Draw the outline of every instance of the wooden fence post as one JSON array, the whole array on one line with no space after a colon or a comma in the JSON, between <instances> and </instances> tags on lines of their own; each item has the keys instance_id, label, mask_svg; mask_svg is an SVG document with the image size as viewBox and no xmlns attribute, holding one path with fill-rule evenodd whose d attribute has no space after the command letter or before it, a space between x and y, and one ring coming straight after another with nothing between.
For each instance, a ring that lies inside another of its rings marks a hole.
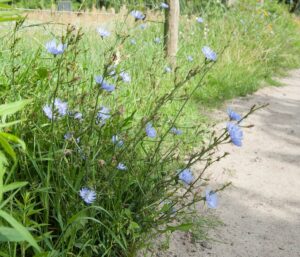
<instances>
[{"instance_id":1,"label":"wooden fence post","mask_svg":"<svg viewBox=\"0 0 300 257\"><path fill-rule=\"evenodd\" d=\"M227 3L228 6L232 6L238 1L234 0L228 0Z\"/></svg>"},{"instance_id":2,"label":"wooden fence post","mask_svg":"<svg viewBox=\"0 0 300 257\"><path fill-rule=\"evenodd\" d=\"M166 56L170 64L173 68L176 66L176 56L178 48L179 29L180 9L179 0L169 0L168 2L169 8L165 10L165 14L164 35L164 44Z\"/></svg>"}]
</instances>

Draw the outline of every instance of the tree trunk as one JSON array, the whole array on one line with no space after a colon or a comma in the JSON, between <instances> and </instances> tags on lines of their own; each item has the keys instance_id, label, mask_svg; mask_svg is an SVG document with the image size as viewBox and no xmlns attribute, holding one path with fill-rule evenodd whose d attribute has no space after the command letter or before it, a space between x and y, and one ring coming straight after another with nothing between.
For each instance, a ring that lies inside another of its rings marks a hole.
<instances>
[{"instance_id":1,"label":"tree trunk","mask_svg":"<svg viewBox=\"0 0 300 257\"><path fill-rule=\"evenodd\" d=\"M164 45L166 53L166 56L170 64L173 68L176 66L176 56L178 48L179 26L180 11L179 0L170 0L168 1L169 7L170 8L165 10L165 16L164 37Z\"/></svg>"}]
</instances>

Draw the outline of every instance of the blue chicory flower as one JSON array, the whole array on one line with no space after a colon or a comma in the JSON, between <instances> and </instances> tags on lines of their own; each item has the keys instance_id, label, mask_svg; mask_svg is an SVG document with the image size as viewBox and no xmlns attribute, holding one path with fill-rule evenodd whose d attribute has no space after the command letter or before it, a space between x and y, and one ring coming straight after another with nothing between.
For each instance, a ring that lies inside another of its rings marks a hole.
<instances>
[{"instance_id":1,"label":"blue chicory flower","mask_svg":"<svg viewBox=\"0 0 300 257\"><path fill-rule=\"evenodd\" d=\"M180 180L184 182L185 184L189 185L193 182L194 178L192 173L190 169L184 169L182 170L181 170L178 176Z\"/></svg>"},{"instance_id":2,"label":"blue chicory flower","mask_svg":"<svg viewBox=\"0 0 300 257\"><path fill-rule=\"evenodd\" d=\"M112 65L108 67L108 71L110 76L115 77L116 73L117 64L113 64L115 65Z\"/></svg>"},{"instance_id":3,"label":"blue chicory flower","mask_svg":"<svg viewBox=\"0 0 300 257\"><path fill-rule=\"evenodd\" d=\"M117 135L113 135L112 138L112 143L115 144L118 142L118 136Z\"/></svg>"},{"instance_id":4,"label":"blue chicory flower","mask_svg":"<svg viewBox=\"0 0 300 257\"><path fill-rule=\"evenodd\" d=\"M95 80L97 84L101 85L101 87L102 89L107 91L110 92L114 91L115 90L115 86L108 83L104 80L102 76L95 76Z\"/></svg>"},{"instance_id":5,"label":"blue chicory flower","mask_svg":"<svg viewBox=\"0 0 300 257\"><path fill-rule=\"evenodd\" d=\"M49 105L45 105L43 108L43 110L46 116L51 120L53 119L54 121L55 117L53 114L52 109Z\"/></svg>"},{"instance_id":6,"label":"blue chicory flower","mask_svg":"<svg viewBox=\"0 0 300 257\"><path fill-rule=\"evenodd\" d=\"M131 45L136 45L136 40L135 39L131 39L130 42Z\"/></svg>"},{"instance_id":7,"label":"blue chicory flower","mask_svg":"<svg viewBox=\"0 0 300 257\"><path fill-rule=\"evenodd\" d=\"M127 168L123 163L119 163L117 166L117 169L120 170L127 170Z\"/></svg>"},{"instance_id":8,"label":"blue chicory flower","mask_svg":"<svg viewBox=\"0 0 300 257\"><path fill-rule=\"evenodd\" d=\"M154 40L154 41L156 44L160 44L161 43L161 39L158 37L157 36Z\"/></svg>"},{"instance_id":9,"label":"blue chicory flower","mask_svg":"<svg viewBox=\"0 0 300 257\"><path fill-rule=\"evenodd\" d=\"M65 44L61 44L61 43L57 45L55 40L53 40L51 41L46 43L46 48L48 52L54 55L59 55L63 53L67 47L67 45Z\"/></svg>"},{"instance_id":10,"label":"blue chicory flower","mask_svg":"<svg viewBox=\"0 0 300 257\"><path fill-rule=\"evenodd\" d=\"M120 77L122 78L123 82L128 83L132 82L131 81L131 78L129 74L123 71L123 72L120 73Z\"/></svg>"},{"instance_id":11,"label":"blue chicory flower","mask_svg":"<svg viewBox=\"0 0 300 257\"><path fill-rule=\"evenodd\" d=\"M107 108L103 106L102 106L97 114L97 122L99 125L103 125L106 123L106 119L107 120L111 117L110 112L111 111Z\"/></svg>"},{"instance_id":12,"label":"blue chicory flower","mask_svg":"<svg viewBox=\"0 0 300 257\"><path fill-rule=\"evenodd\" d=\"M77 152L82 160L86 160L87 157L83 150L78 146L77 151ZM78 144L77 140L76 138L76 141Z\"/></svg>"},{"instance_id":13,"label":"blue chicory flower","mask_svg":"<svg viewBox=\"0 0 300 257\"><path fill-rule=\"evenodd\" d=\"M132 10L130 14L134 17L136 21L139 20L144 20L145 19L145 15L141 12L137 10Z\"/></svg>"},{"instance_id":14,"label":"blue chicory flower","mask_svg":"<svg viewBox=\"0 0 300 257\"><path fill-rule=\"evenodd\" d=\"M232 110L233 109L229 108L227 110L228 117L229 115L230 120L240 121L242 117L240 117L242 116Z\"/></svg>"},{"instance_id":15,"label":"blue chicory flower","mask_svg":"<svg viewBox=\"0 0 300 257\"><path fill-rule=\"evenodd\" d=\"M74 133L68 132L64 135L64 139L66 140L70 140L72 138L73 134Z\"/></svg>"},{"instance_id":16,"label":"blue chicory flower","mask_svg":"<svg viewBox=\"0 0 300 257\"><path fill-rule=\"evenodd\" d=\"M104 79L100 74L99 76L95 76L94 78L96 83L100 85L102 85L103 81L104 83Z\"/></svg>"},{"instance_id":17,"label":"blue chicory flower","mask_svg":"<svg viewBox=\"0 0 300 257\"><path fill-rule=\"evenodd\" d=\"M102 39L110 36L111 33L107 30L103 28L97 28L97 32L98 32Z\"/></svg>"},{"instance_id":18,"label":"blue chicory flower","mask_svg":"<svg viewBox=\"0 0 300 257\"><path fill-rule=\"evenodd\" d=\"M193 57L192 56L188 56L187 59L189 62L193 62Z\"/></svg>"},{"instance_id":19,"label":"blue chicory flower","mask_svg":"<svg viewBox=\"0 0 300 257\"><path fill-rule=\"evenodd\" d=\"M140 28L144 30L145 28L146 30L147 25L147 24L142 23L144 24L140 24Z\"/></svg>"},{"instance_id":20,"label":"blue chicory flower","mask_svg":"<svg viewBox=\"0 0 300 257\"><path fill-rule=\"evenodd\" d=\"M227 126L227 130L231 139L231 141L234 145L238 146L242 146L243 132L238 125L237 125L233 123L228 123Z\"/></svg>"},{"instance_id":21,"label":"blue chicory flower","mask_svg":"<svg viewBox=\"0 0 300 257\"><path fill-rule=\"evenodd\" d=\"M88 188L82 188L79 192L80 197L82 198L84 202L88 204L92 204L96 199L96 193L95 191Z\"/></svg>"},{"instance_id":22,"label":"blue chicory flower","mask_svg":"<svg viewBox=\"0 0 300 257\"><path fill-rule=\"evenodd\" d=\"M117 144L117 147L122 147L124 145L124 141L123 140L119 140Z\"/></svg>"},{"instance_id":23,"label":"blue chicory flower","mask_svg":"<svg viewBox=\"0 0 300 257\"><path fill-rule=\"evenodd\" d=\"M208 207L213 209L217 208L218 204L218 199L217 195L214 191L208 190L206 190L206 202Z\"/></svg>"},{"instance_id":24,"label":"blue chicory flower","mask_svg":"<svg viewBox=\"0 0 300 257\"><path fill-rule=\"evenodd\" d=\"M84 120L83 119L83 117L82 113L78 112L77 111L74 115L74 119L76 119L80 121Z\"/></svg>"},{"instance_id":25,"label":"blue chicory flower","mask_svg":"<svg viewBox=\"0 0 300 257\"><path fill-rule=\"evenodd\" d=\"M182 130L178 129L174 127L172 128L171 128L170 132L174 134L175 135L181 135L182 134Z\"/></svg>"},{"instance_id":26,"label":"blue chicory flower","mask_svg":"<svg viewBox=\"0 0 300 257\"><path fill-rule=\"evenodd\" d=\"M169 7L169 5L163 2L162 2L160 6L162 9L168 9Z\"/></svg>"},{"instance_id":27,"label":"blue chicory flower","mask_svg":"<svg viewBox=\"0 0 300 257\"><path fill-rule=\"evenodd\" d=\"M146 132L147 136L151 138L155 138L157 133L155 129L155 127L154 129L151 123L147 123L146 128Z\"/></svg>"},{"instance_id":28,"label":"blue chicory flower","mask_svg":"<svg viewBox=\"0 0 300 257\"><path fill-rule=\"evenodd\" d=\"M206 46L205 45L202 49L202 51L208 61L216 61L217 59L217 55L210 47Z\"/></svg>"},{"instance_id":29,"label":"blue chicory flower","mask_svg":"<svg viewBox=\"0 0 300 257\"><path fill-rule=\"evenodd\" d=\"M68 112L68 106L66 102L61 101L61 99L57 98L54 101L55 112L56 110L60 116L65 116ZM57 118L54 114L52 108L53 107L49 105L45 105L43 108L43 110L46 116L51 120L53 120Z\"/></svg>"},{"instance_id":30,"label":"blue chicory flower","mask_svg":"<svg viewBox=\"0 0 300 257\"><path fill-rule=\"evenodd\" d=\"M101 86L102 89L108 91L106 92L111 92L115 90L115 86L110 84L106 82L103 82Z\"/></svg>"},{"instance_id":31,"label":"blue chicory flower","mask_svg":"<svg viewBox=\"0 0 300 257\"><path fill-rule=\"evenodd\" d=\"M198 23L203 23L204 21L202 17L197 17L196 20Z\"/></svg>"},{"instance_id":32,"label":"blue chicory flower","mask_svg":"<svg viewBox=\"0 0 300 257\"><path fill-rule=\"evenodd\" d=\"M68 106L67 102L60 101L62 100L58 98L57 97L54 101L54 105L56 108L58 112L61 116L65 116L67 113Z\"/></svg>"},{"instance_id":33,"label":"blue chicory flower","mask_svg":"<svg viewBox=\"0 0 300 257\"><path fill-rule=\"evenodd\" d=\"M115 76L116 75L116 71L117 70L113 69L109 71L109 75L111 76Z\"/></svg>"},{"instance_id":34,"label":"blue chicory flower","mask_svg":"<svg viewBox=\"0 0 300 257\"><path fill-rule=\"evenodd\" d=\"M171 67L167 66L164 68L164 71L167 73L171 73L172 71Z\"/></svg>"},{"instance_id":35,"label":"blue chicory flower","mask_svg":"<svg viewBox=\"0 0 300 257\"><path fill-rule=\"evenodd\" d=\"M116 145L118 147L122 147L124 145L124 141L123 140L119 140L118 136L117 135L113 135L112 138L112 143Z\"/></svg>"}]
</instances>

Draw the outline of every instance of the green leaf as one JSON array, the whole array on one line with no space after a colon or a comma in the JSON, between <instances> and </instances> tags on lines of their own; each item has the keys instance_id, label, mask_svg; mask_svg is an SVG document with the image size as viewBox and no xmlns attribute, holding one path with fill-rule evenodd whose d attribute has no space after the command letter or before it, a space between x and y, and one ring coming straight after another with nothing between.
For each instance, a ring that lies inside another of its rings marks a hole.
<instances>
[{"instance_id":1,"label":"green leaf","mask_svg":"<svg viewBox=\"0 0 300 257\"><path fill-rule=\"evenodd\" d=\"M6 157L2 151L0 151L0 163L2 167L7 166L8 165L8 161Z\"/></svg>"},{"instance_id":2,"label":"green leaf","mask_svg":"<svg viewBox=\"0 0 300 257\"><path fill-rule=\"evenodd\" d=\"M14 190L16 191L12 191L6 199L2 201L1 199L0 204L0 210L4 208L7 204L11 203L12 200L18 192L20 190Z\"/></svg>"},{"instance_id":3,"label":"green leaf","mask_svg":"<svg viewBox=\"0 0 300 257\"><path fill-rule=\"evenodd\" d=\"M191 223L185 223L187 224L183 224L176 226L167 226L167 228L166 229L161 231L161 232L165 233L163 232L172 231L170 232L178 231L182 231L186 232L190 230L193 226L195 224Z\"/></svg>"},{"instance_id":4,"label":"green leaf","mask_svg":"<svg viewBox=\"0 0 300 257\"><path fill-rule=\"evenodd\" d=\"M4 137L7 140L11 141L20 145L24 151L26 150L26 146L24 142L25 141L23 141L17 137L11 134L3 132L0 132L0 136Z\"/></svg>"},{"instance_id":5,"label":"green leaf","mask_svg":"<svg viewBox=\"0 0 300 257\"><path fill-rule=\"evenodd\" d=\"M48 77L49 75L49 71L45 68L41 67L36 70L38 75L39 80L40 79L44 79Z\"/></svg>"},{"instance_id":6,"label":"green leaf","mask_svg":"<svg viewBox=\"0 0 300 257\"><path fill-rule=\"evenodd\" d=\"M0 217L1 217L5 220L16 230L17 234L20 234L17 236L22 236L24 240L25 241L26 241L39 252L41 252L41 250L37 243L33 237L23 225L21 224L10 215L4 211L2 210L0 210Z\"/></svg>"},{"instance_id":7,"label":"green leaf","mask_svg":"<svg viewBox=\"0 0 300 257\"><path fill-rule=\"evenodd\" d=\"M34 255L33 257L58 257L62 256L62 253L58 251L54 250L50 250L52 251L47 251L40 253ZM1 255L1 251L0 254L1 257L2 257Z\"/></svg>"},{"instance_id":8,"label":"green leaf","mask_svg":"<svg viewBox=\"0 0 300 257\"><path fill-rule=\"evenodd\" d=\"M22 109L29 103L32 101L30 100L22 100L20 101L19 101L11 103L0 105L0 116L5 116L13 114Z\"/></svg>"},{"instance_id":9,"label":"green leaf","mask_svg":"<svg viewBox=\"0 0 300 257\"><path fill-rule=\"evenodd\" d=\"M24 186L28 184L28 182L13 182L13 183L6 185L3 186L2 190L0 188L0 190L2 193L6 193L6 192L14 190Z\"/></svg>"},{"instance_id":10,"label":"green leaf","mask_svg":"<svg viewBox=\"0 0 300 257\"><path fill-rule=\"evenodd\" d=\"M133 231L139 230L140 228L139 224L135 223L137 222L131 221L129 225L128 230Z\"/></svg>"},{"instance_id":11,"label":"green leaf","mask_svg":"<svg viewBox=\"0 0 300 257\"><path fill-rule=\"evenodd\" d=\"M122 127L125 127L130 124L133 120L134 116L137 111L138 110L134 110L131 114L131 115L125 118L123 122Z\"/></svg>"},{"instance_id":12,"label":"green leaf","mask_svg":"<svg viewBox=\"0 0 300 257\"><path fill-rule=\"evenodd\" d=\"M86 212L86 211L90 209L94 209L105 213L111 217L112 217L110 213L106 210L103 208L99 206L88 206L90 207L86 207L86 208L81 210L74 215L68 219L67 225L71 225L72 223L80 221L83 218L85 218Z\"/></svg>"},{"instance_id":13,"label":"green leaf","mask_svg":"<svg viewBox=\"0 0 300 257\"><path fill-rule=\"evenodd\" d=\"M0 0L0 22L14 21L19 19L22 17L18 14L20 13L9 5L5 3L8 3L12 1L3 0Z\"/></svg>"},{"instance_id":14,"label":"green leaf","mask_svg":"<svg viewBox=\"0 0 300 257\"><path fill-rule=\"evenodd\" d=\"M11 7L9 5L5 4L2 3L6 3L9 1L4 1L0 0L0 8L7 9L11 9Z\"/></svg>"},{"instance_id":15,"label":"green leaf","mask_svg":"<svg viewBox=\"0 0 300 257\"><path fill-rule=\"evenodd\" d=\"M12 257L6 253L2 251L0 251L0 256L3 257ZM7 250L6 249L6 251L7 251Z\"/></svg>"},{"instance_id":16,"label":"green leaf","mask_svg":"<svg viewBox=\"0 0 300 257\"><path fill-rule=\"evenodd\" d=\"M0 242L16 242L25 241L25 239L22 234L18 233L18 231L16 229L8 227L0 227Z\"/></svg>"},{"instance_id":17,"label":"green leaf","mask_svg":"<svg viewBox=\"0 0 300 257\"><path fill-rule=\"evenodd\" d=\"M0 123L0 129L4 127L8 127L16 124L22 121L20 120L16 120L18 121L14 121L6 123Z\"/></svg>"},{"instance_id":18,"label":"green leaf","mask_svg":"<svg viewBox=\"0 0 300 257\"><path fill-rule=\"evenodd\" d=\"M10 2L10 0L0 0L0 3L6 3Z\"/></svg>"},{"instance_id":19,"label":"green leaf","mask_svg":"<svg viewBox=\"0 0 300 257\"><path fill-rule=\"evenodd\" d=\"M3 149L14 161L15 163L16 161L16 154L12 147L11 146L8 142L1 134L0 132L0 144Z\"/></svg>"},{"instance_id":20,"label":"green leaf","mask_svg":"<svg viewBox=\"0 0 300 257\"><path fill-rule=\"evenodd\" d=\"M166 205L165 203L160 211L163 213L168 212L166 211L170 211L171 205L171 203L167 203Z\"/></svg>"}]
</instances>

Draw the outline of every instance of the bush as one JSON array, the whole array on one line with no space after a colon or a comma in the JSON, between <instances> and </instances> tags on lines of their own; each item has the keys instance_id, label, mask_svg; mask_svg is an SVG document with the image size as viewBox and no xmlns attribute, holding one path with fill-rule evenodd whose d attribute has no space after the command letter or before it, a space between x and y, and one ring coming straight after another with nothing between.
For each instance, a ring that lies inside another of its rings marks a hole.
<instances>
[{"instance_id":1,"label":"bush","mask_svg":"<svg viewBox=\"0 0 300 257\"><path fill-rule=\"evenodd\" d=\"M169 73L169 68L163 76L170 76L174 82L166 92L157 92L154 99L148 102L151 106L147 111L140 112L136 109L124 110L118 102L125 83L130 83L131 78L122 64L115 66L111 57L115 47L108 46L104 53L104 60L108 60L95 77L84 77L78 66L78 60L83 52L78 46L82 33L69 26L66 33L61 39L61 45L53 41L46 44L47 52L39 48L31 65L36 68L34 73L23 73L12 65L8 78L15 89L19 86L18 93L23 98L34 98L33 105L24 113L28 119L18 126L18 131L22 131L22 136L29 148L26 154L20 153L20 171L16 173L16 179L25 179L30 181L30 187L26 187L27 197L33 212L26 214L29 224L39 223L35 228L35 233L42 248L54 255L64 256L71 252L83 256L131 256L143 245L145 236L151 233L162 233L179 229L189 229L192 224L171 225L188 205L206 199L192 190L197 181L202 180L202 174L196 177L189 168L198 160L206 160L205 170L208 166L223 157L212 157L216 145L228 140L228 135L224 133L199 152L193 153L188 162L184 163L184 156L178 154L181 145L188 146L188 142L181 138L182 131L177 127L177 121L186 103L193 93L181 102L179 110L174 113L174 117L167 117L163 109L177 97L177 93L194 77L200 77L200 82L214 64L208 52L206 62L189 70L184 76L176 77L179 71ZM26 204L24 198L20 197L17 204L18 213L23 216ZM18 39L14 36L11 49L11 60L17 58L16 49ZM126 36L116 36L114 46L125 43ZM179 189L184 188L180 180L186 184L185 194L178 194ZM19 84L21 79L25 83L32 81L25 88ZM23 26L20 21L16 26L15 33ZM24 255L32 255L30 247ZM197 127L196 134L204 135ZM115 107L111 106L112 100L117 103ZM193 92L202 84L198 82ZM43 59L43 67L38 63ZM154 76L153 72L149 72L149 76Z\"/></svg>"}]
</instances>

